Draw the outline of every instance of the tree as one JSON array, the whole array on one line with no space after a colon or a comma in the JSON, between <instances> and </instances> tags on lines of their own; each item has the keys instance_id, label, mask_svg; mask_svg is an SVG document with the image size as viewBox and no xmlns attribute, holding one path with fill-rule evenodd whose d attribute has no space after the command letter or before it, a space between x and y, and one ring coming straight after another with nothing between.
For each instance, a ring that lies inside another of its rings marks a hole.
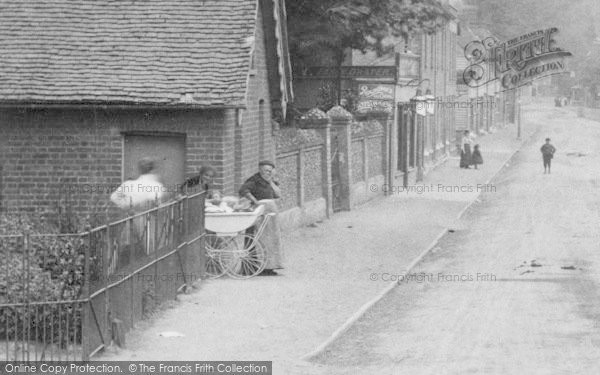
<instances>
[{"instance_id":1,"label":"tree","mask_svg":"<svg viewBox=\"0 0 600 375\"><path fill-rule=\"evenodd\" d=\"M287 6L290 51L292 56L292 62L295 67L322 64L337 65L343 61L343 54L347 48L363 50L380 48L382 39L389 32L381 14L377 14L378 6L376 0L288 0Z\"/></svg>"},{"instance_id":2,"label":"tree","mask_svg":"<svg viewBox=\"0 0 600 375\"><path fill-rule=\"evenodd\" d=\"M352 50L374 50L380 55L390 48L382 43L387 36L402 36L405 40L411 35L418 32L432 33L444 23L445 13L442 7L434 0L288 0L286 4L288 15L288 36L293 69L296 74L305 67L319 65L338 66L337 89L337 103L341 101L341 69L347 53Z\"/></svg>"},{"instance_id":3,"label":"tree","mask_svg":"<svg viewBox=\"0 0 600 375\"><path fill-rule=\"evenodd\" d=\"M434 1L410 0L404 0L400 1L391 1L389 5L389 9L386 13L387 17L387 22L391 27L392 35L399 36L406 40L418 33L433 34L446 23L448 19L448 15L444 9L439 4Z\"/></svg>"}]
</instances>

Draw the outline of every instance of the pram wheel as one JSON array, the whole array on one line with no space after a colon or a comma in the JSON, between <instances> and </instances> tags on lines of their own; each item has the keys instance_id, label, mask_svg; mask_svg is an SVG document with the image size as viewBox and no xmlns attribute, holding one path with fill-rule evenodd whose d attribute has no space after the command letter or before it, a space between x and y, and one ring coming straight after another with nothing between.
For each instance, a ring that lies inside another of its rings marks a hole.
<instances>
[{"instance_id":1,"label":"pram wheel","mask_svg":"<svg viewBox=\"0 0 600 375\"><path fill-rule=\"evenodd\" d=\"M247 279L257 275L263 271L266 265L266 253L262 244L253 236L245 234L239 234L236 236L222 239L226 242L221 248L219 257L219 261L224 268L226 273L231 277L237 279Z\"/></svg>"},{"instance_id":2,"label":"pram wheel","mask_svg":"<svg viewBox=\"0 0 600 375\"><path fill-rule=\"evenodd\" d=\"M205 240L206 261L206 265L205 269L206 275L210 278L217 278L223 276L226 272L226 263L222 263L221 259L223 252L226 248L227 244L227 239L218 236L214 234L207 234Z\"/></svg>"},{"instance_id":3,"label":"pram wheel","mask_svg":"<svg viewBox=\"0 0 600 375\"><path fill-rule=\"evenodd\" d=\"M267 254L263 245L259 240L269 220L273 214L264 214L264 206L260 205L252 212L216 213L206 213L205 219L206 239L205 245L207 262L206 269L208 276L214 278L219 277L226 273L231 277L237 279L247 279L257 275L265 269L267 262ZM247 230L254 226L255 230Z\"/></svg>"}]
</instances>

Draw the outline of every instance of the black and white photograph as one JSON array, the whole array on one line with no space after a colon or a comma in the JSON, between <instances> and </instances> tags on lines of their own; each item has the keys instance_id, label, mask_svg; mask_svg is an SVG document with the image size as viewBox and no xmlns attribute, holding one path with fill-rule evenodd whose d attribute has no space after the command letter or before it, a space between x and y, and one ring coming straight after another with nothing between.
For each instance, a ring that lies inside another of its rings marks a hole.
<instances>
[{"instance_id":1,"label":"black and white photograph","mask_svg":"<svg viewBox=\"0 0 600 375\"><path fill-rule=\"evenodd\" d=\"M172 374L301 375L600 374L600 3L594 0L0 0L0 374Z\"/></svg>"}]
</instances>

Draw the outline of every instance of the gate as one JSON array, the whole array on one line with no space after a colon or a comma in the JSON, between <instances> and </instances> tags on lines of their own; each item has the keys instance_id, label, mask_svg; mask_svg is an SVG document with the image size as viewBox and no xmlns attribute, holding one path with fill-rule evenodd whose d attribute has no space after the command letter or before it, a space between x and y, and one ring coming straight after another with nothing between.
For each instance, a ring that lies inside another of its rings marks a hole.
<instances>
[{"instance_id":1,"label":"gate","mask_svg":"<svg viewBox=\"0 0 600 375\"><path fill-rule=\"evenodd\" d=\"M0 236L0 361L68 361L87 360L108 345L117 334L123 334L162 302L175 297L179 290L195 279L203 277L204 191L83 233L62 235L32 235L28 234Z\"/></svg>"}]
</instances>

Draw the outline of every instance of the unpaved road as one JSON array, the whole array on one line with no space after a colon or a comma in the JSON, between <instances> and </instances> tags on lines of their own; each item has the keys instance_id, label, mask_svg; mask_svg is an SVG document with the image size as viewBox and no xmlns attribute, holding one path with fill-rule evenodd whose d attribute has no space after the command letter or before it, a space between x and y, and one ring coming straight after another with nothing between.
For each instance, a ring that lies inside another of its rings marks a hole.
<instances>
[{"instance_id":1,"label":"unpaved road","mask_svg":"<svg viewBox=\"0 0 600 375\"><path fill-rule=\"evenodd\" d=\"M495 189L485 194L464 216L454 233L449 233L414 271L416 275L397 287L315 362L329 374L551 374L600 373L600 123L576 118L573 112L554 109L551 118L534 140L523 148L513 162L493 183ZM539 149L547 135L558 150L551 175L544 175Z\"/></svg>"}]
</instances>

